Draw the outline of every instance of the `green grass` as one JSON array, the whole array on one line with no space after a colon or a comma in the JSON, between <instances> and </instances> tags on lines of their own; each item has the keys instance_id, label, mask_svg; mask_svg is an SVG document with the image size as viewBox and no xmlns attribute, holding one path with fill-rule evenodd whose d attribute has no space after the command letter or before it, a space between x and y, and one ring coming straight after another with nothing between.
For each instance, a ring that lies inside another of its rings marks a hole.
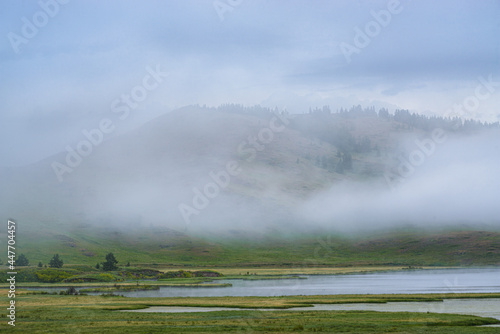
<instances>
[{"instance_id":1,"label":"green grass","mask_svg":"<svg viewBox=\"0 0 500 334\"><path fill-rule=\"evenodd\" d=\"M498 320L465 315L397 312L392 313L367 311L286 311L287 307L302 306L320 303L409 301L443 300L442 298L457 298L454 294L410 295L377 295L309 296L268 297L223 297L191 298L137 298L86 296L27 295L21 293L16 299L16 329L21 332L32 333L162 333L166 332L191 333L233 332L238 333L266 332L273 333L312 332L377 333L495 333L499 328L475 327L479 325L498 324ZM213 306L275 308L286 308L282 311L234 310L200 313L135 313L118 311L125 309L140 309L152 305ZM500 297L500 294L466 294L463 298L484 297ZM0 302L5 305L7 298L2 294ZM8 326L5 321L0 324L0 328L4 329Z\"/></svg>"},{"instance_id":2,"label":"green grass","mask_svg":"<svg viewBox=\"0 0 500 334\"><path fill-rule=\"evenodd\" d=\"M85 284L99 282L127 282L143 280L160 280L164 282L171 282L167 285L184 284L198 284L211 281L214 278L222 277L222 274L211 270L198 271L192 272L183 270L162 272L158 270L153 270L145 268L128 267L124 270L110 271L95 271L80 270L81 266L75 266L67 268L48 268L28 267L16 268L16 282L21 283L29 283L33 282L46 283ZM0 287L6 284L10 274L8 273L9 269L0 270L0 283Z\"/></svg>"},{"instance_id":3,"label":"green grass","mask_svg":"<svg viewBox=\"0 0 500 334\"><path fill-rule=\"evenodd\" d=\"M441 266L500 265L500 233L483 231L444 231L431 233L420 231L392 231L376 235L352 237L332 234L300 235L243 239L213 239L190 236L167 229L153 228L123 233L112 230L88 226L55 232L52 225L28 228L18 233L18 253L26 255L32 264L46 263L57 252L66 264L85 264L93 267L99 262L104 262L106 253L113 252L122 267L128 262L135 266L142 265L157 269L159 265L166 267L191 269L189 267L206 268L213 267L224 268L313 267L330 266Z\"/></svg>"}]
</instances>

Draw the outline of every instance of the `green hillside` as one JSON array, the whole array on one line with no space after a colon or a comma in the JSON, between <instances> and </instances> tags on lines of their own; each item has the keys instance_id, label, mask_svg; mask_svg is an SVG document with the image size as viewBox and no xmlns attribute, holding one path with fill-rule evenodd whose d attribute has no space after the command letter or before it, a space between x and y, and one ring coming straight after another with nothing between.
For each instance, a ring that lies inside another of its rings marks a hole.
<instances>
[{"instance_id":1,"label":"green hillside","mask_svg":"<svg viewBox=\"0 0 500 334\"><path fill-rule=\"evenodd\" d=\"M31 264L35 265L40 261L46 265L52 256L58 252L66 264L85 264L94 265L99 262L103 262L106 253L113 252L122 266L129 262L134 265L144 264L177 267L297 267L394 265L401 266L465 266L500 265L500 233L483 231L456 231L426 232L415 230L411 232L394 231L374 236L357 237L331 234L276 236L236 236L223 238L190 236L173 230L154 228L147 230L137 230L124 233L116 230L95 228L89 229L81 228L70 233L60 234L54 231L38 232L27 232L18 236L18 250L27 256Z\"/></svg>"}]
</instances>

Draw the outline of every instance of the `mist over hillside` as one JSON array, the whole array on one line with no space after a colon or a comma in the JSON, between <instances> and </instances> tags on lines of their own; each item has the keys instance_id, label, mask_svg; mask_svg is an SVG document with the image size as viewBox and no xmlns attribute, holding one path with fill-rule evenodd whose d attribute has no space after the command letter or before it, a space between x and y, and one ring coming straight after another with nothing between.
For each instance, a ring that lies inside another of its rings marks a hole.
<instances>
[{"instance_id":1,"label":"mist over hillside","mask_svg":"<svg viewBox=\"0 0 500 334\"><path fill-rule=\"evenodd\" d=\"M124 232L131 229L159 226L189 233L229 234L235 231L262 233L273 231L307 231L319 229L342 232L405 226L433 227L456 226L495 229L499 227L500 213L497 203L500 186L498 171L500 164L500 132L497 124L423 117L400 110L393 115L384 110L357 107L333 112L328 108L310 110L303 114L291 115L286 112L259 107L246 108L238 105L224 105L217 108L191 106L163 115L131 132L99 142L97 132L87 138L96 143L89 154L77 143L72 149L23 168L2 170L1 212L4 216L25 221L29 225L52 225L69 230L77 226L106 226Z\"/></svg>"}]
</instances>

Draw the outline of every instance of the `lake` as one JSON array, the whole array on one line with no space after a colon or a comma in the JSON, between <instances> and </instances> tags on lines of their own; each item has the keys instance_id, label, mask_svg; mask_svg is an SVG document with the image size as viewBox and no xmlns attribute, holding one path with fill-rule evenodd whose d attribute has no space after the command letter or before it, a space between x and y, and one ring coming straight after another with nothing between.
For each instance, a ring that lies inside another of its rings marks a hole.
<instances>
[{"instance_id":1,"label":"lake","mask_svg":"<svg viewBox=\"0 0 500 334\"><path fill-rule=\"evenodd\" d=\"M306 279L254 280L224 280L220 282L233 284L233 287L219 288L181 288L163 287L156 291L146 291L123 293L124 296L136 297L241 296L319 295L342 294L376 294L419 293L477 293L500 292L500 268L482 268L477 269L408 270L406 271L340 275L308 275ZM381 304L362 303L350 304L321 304L310 307L297 307L284 311L363 310L368 310L384 312L424 312L465 314L496 318L500 320L500 298L490 298L488 299L446 299L441 302L392 302ZM151 307L143 310L136 310L132 312L208 312L239 309L217 308L182 307ZM256 309L263 311L270 311L273 309Z\"/></svg>"},{"instance_id":2,"label":"lake","mask_svg":"<svg viewBox=\"0 0 500 334\"><path fill-rule=\"evenodd\" d=\"M271 280L221 280L217 283L231 283L232 287L210 288L198 287L194 288L178 287L161 287L160 290L150 291L124 292L119 294L129 297L190 297L241 296L272 296L295 295L365 294L431 293L479 293L500 292L500 268L484 268L468 269L407 270L394 272L383 272L360 274L336 275L302 275L308 279L295 278Z\"/></svg>"}]
</instances>

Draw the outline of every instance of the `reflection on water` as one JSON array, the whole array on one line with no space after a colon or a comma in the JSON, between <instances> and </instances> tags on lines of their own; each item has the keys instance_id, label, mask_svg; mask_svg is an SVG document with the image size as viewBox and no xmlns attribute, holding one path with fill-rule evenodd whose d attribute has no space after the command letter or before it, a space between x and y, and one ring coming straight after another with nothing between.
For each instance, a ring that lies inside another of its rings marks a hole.
<instances>
[{"instance_id":1,"label":"reflection on water","mask_svg":"<svg viewBox=\"0 0 500 334\"><path fill-rule=\"evenodd\" d=\"M406 271L342 275L311 275L304 279L256 280L230 280L218 281L218 283L231 283L233 287L215 288L205 288L163 287L155 291L126 292L121 294L130 297L176 297L233 296L265 296L351 294L422 293L477 293L500 292L500 268L488 269L482 268L480 269L450 269Z\"/></svg>"}]
</instances>

